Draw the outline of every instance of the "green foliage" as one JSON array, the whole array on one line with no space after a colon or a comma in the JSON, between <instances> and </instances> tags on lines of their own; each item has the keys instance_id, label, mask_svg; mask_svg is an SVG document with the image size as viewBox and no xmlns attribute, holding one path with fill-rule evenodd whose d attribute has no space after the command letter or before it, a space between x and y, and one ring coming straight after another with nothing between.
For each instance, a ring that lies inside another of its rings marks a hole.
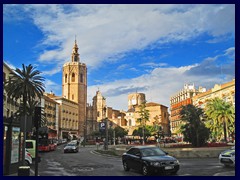
<instances>
[{"instance_id":1,"label":"green foliage","mask_svg":"<svg viewBox=\"0 0 240 180\"><path fill-rule=\"evenodd\" d=\"M181 133L184 135L184 141L190 142L194 147L198 147L202 146L206 143L209 138L210 132L209 130L201 120L201 119L203 116L203 110L200 108L198 108L190 104L189 105L183 106L181 111L180 112L181 119L184 123L180 128Z\"/></svg>"},{"instance_id":2,"label":"green foliage","mask_svg":"<svg viewBox=\"0 0 240 180\"><path fill-rule=\"evenodd\" d=\"M139 127L133 131L132 135L134 136L138 136L143 137L143 128L141 127ZM151 130L147 125L145 128L145 137L150 137L152 135Z\"/></svg>"},{"instance_id":3,"label":"green foliage","mask_svg":"<svg viewBox=\"0 0 240 180\"><path fill-rule=\"evenodd\" d=\"M119 126L118 126L114 128L115 133L115 137L123 137L128 134L128 131L123 128Z\"/></svg>"},{"instance_id":4,"label":"green foliage","mask_svg":"<svg viewBox=\"0 0 240 180\"><path fill-rule=\"evenodd\" d=\"M219 141L220 140L221 140L223 136L225 141L227 140L227 134L230 134L235 132L235 109L233 105L219 98L210 99L206 106L205 113L207 116L206 126L209 127L212 133L212 138L213 138Z\"/></svg>"},{"instance_id":5,"label":"green foliage","mask_svg":"<svg viewBox=\"0 0 240 180\"><path fill-rule=\"evenodd\" d=\"M22 65L23 69L21 70L17 68L11 73L10 74L9 78L6 82L4 87L9 98L10 97L17 100L21 99L22 103L17 115L21 116L26 114L29 115L33 115L35 104L35 100L38 96L39 100L43 94L44 90L44 83L43 85L44 78L40 76L39 77L40 71L36 70L31 64L27 66L26 67L23 63Z\"/></svg>"},{"instance_id":6,"label":"green foliage","mask_svg":"<svg viewBox=\"0 0 240 180\"><path fill-rule=\"evenodd\" d=\"M145 130L146 132L145 126L146 128L146 122L149 121L149 110L146 109L146 101L144 102L139 106L140 110L138 112L140 117L137 119L137 122L141 125L138 127L142 129L142 136L144 140L143 143L144 144L146 138L145 137L145 133L146 135Z\"/></svg>"}]
</instances>

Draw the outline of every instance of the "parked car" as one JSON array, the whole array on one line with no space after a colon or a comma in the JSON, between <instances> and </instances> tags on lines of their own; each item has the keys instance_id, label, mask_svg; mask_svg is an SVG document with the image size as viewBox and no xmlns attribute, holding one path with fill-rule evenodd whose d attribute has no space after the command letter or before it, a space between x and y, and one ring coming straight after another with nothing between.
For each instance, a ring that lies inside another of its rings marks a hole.
<instances>
[{"instance_id":1,"label":"parked car","mask_svg":"<svg viewBox=\"0 0 240 180\"><path fill-rule=\"evenodd\" d=\"M136 146L131 148L128 151L122 155L122 159L123 167L125 171L129 171L131 169L139 170L144 176L149 175L153 173L157 173L168 174L166 173L176 174L180 168L180 166L179 161L175 158L166 154L169 154L165 152L159 148L155 146Z\"/></svg>"},{"instance_id":2,"label":"parked car","mask_svg":"<svg viewBox=\"0 0 240 180\"><path fill-rule=\"evenodd\" d=\"M26 165L30 166L32 163L32 157L30 153L31 152L27 152L29 151L25 149L25 161Z\"/></svg>"},{"instance_id":3,"label":"parked car","mask_svg":"<svg viewBox=\"0 0 240 180\"><path fill-rule=\"evenodd\" d=\"M233 146L233 147L220 153L219 158L219 162L224 165L227 166L235 166L235 146Z\"/></svg>"},{"instance_id":4,"label":"parked car","mask_svg":"<svg viewBox=\"0 0 240 180\"><path fill-rule=\"evenodd\" d=\"M33 159L35 158L36 146L36 140L26 140L26 148L27 150L31 155Z\"/></svg>"},{"instance_id":5,"label":"parked car","mask_svg":"<svg viewBox=\"0 0 240 180\"><path fill-rule=\"evenodd\" d=\"M71 152L78 152L79 148L78 144L75 142L71 142L67 144L64 148L64 153Z\"/></svg>"}]
</instances>

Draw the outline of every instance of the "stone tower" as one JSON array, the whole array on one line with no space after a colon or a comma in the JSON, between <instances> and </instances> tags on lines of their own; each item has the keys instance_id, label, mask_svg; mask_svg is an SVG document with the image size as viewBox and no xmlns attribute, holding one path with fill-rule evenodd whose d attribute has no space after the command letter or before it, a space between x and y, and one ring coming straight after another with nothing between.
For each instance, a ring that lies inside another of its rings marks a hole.
<instances>
[{"instance_id":1,"label":"stone tower","mask_svg":"<svg viewBox=\"0 0 240 180\"><path fill-rule=\"evenodd\" d=\"M145 96L145 94L143 93L136 93L138 92L130 94L128 96L128 109L130 109L134 108L134 106L140 105L144 102L146 101Z\"/></svg>"},{"instance_id":2,"label":"stone tower","mask_svg":"<svg viewBox=\"0 0 240 180\"><path fill-rule=\"evenodd\" d=\"M97 94L93 97L93 103L94 119L98 120L96 121L99 122L105 118L106 118L106 109L103 108L106 108L106 98L102 96L101 92L99 90L95 93Z\"/></svg>"},{"instance_id":3,"label":"stone tower","mask_svg":"<svg viewBox=\"0 0 240 180\"><path fill-rule=\"evenodd\" d=\"M62 96L65 98L75 102L79 104L78 116L79 122L79 127L78 132L80 136L84 136L84 132L86 117L87 96L87 68L85 64L80 62L80 57L78 51L78 46L76 41L76 39L72 50L71 61L66 63L63 65L62 76Z\"/></svg>"}]
</instances>

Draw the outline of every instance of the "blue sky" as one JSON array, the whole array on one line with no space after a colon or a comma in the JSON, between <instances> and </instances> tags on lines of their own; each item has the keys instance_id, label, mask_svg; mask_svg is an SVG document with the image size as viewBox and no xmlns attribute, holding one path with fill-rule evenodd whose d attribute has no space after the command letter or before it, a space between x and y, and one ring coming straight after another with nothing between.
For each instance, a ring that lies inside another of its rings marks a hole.
<instances>
[{"instance_id":1,"label":"blue sky","mask_svg":"<svg viewBox=\"0 0 240 180\"><path fill-rule=\"evenodd\" d=\"M116 109L127 110L127 95L136 91L146 94L147 101L159 103L169 107L170 97L182 89L185 83L194 83L196 87L201 86L211 88L216 84L225 83L235 78L235 5L219 4L215 5L207 4L203 5L199 4L190 5L186 4L165 4L139 5L135 4L129 5L117 5L103 4L99 5L83 4L74 5L48 4L30 5L32 4L3 5L3 60L13 68L21 68L21 64L32 64L40 70L45 78L46 93L52 91L57 95L61 95L62 67L65 62L70 61L71 53L76 35L80 56L80 61L86 64L88 68L88 103L92 103L92 99L98 88L107 99L107 105Z\"/></svg>"}]
</instances>

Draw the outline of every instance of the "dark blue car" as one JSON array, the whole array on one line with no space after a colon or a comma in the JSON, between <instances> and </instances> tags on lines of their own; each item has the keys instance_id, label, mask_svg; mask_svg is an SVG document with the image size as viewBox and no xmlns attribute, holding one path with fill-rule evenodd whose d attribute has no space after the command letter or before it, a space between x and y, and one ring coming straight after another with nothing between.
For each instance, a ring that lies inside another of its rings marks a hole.
<instances>
[{"instance_id":1,"label":"dark blue car","mask_svg":"<svg viewBox=\"0 0 240 180\"><path fill-rule=\"evenodd\" d=\"M129 171L130 169L134 169L140 171L144 176L149 175L153 173L160 173L164 175L167 174L176 174L180 168L180 166L179 161L175 158L171 156L167 155L167 153L155 146L137 146L131 148L125 153L122 155L122 159L123 167L125 171Z\"/></svg>"}]
</instances>

